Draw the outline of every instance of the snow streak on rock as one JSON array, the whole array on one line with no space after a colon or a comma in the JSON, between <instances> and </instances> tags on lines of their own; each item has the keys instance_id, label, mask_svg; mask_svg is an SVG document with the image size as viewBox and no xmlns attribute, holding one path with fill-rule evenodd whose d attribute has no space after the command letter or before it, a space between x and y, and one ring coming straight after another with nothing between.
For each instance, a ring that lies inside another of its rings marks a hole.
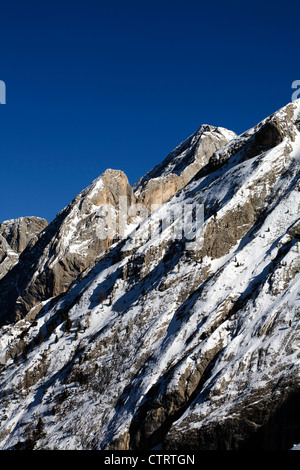
<instances>
[{"instance_id":1,"label":"snow streak on rock","mask_svg":"<svg viewBox=\"0 0 300 470\"><path fill-rule=\"evenodd\" d=\"M26 315L1 329L1 390L3 407L1 412L0 445L2 449L151 449L157 446L166 450L234 449L285 449L300 441L299 403L300 387L299 367L300 357L300 219L300 134L298 129L300 102L296 101L283 108L240 136L213 126L204 126L171 153L164 162L130 188L122 175L116 173L118 187L132 202L142 201L146 205L159 202L156 209L145 219L133 224L134 232L110 245L105 254L102 246L93 248L92 255L84 270L76 269L70 283L58 292L54 290L47 296L35 296L37 283L31 283L32 305ZM43 233L52 233L38 258L39 272L34 271L29 279L37 279L48 266L63 265L69 274L71 254L77 257L91 253L85 241L81 226L90 220L95 231L95 215L110 193L116 203L115 192L109 192L101 177L75 199ZM204 208L204 220L194 240L172 236L178 231L178 221L167 216L188 204ZM25 250L21 257L29 265L33 251ZM2 286L12 281L13 274L2 279ZM193 164L194 169L185 180L181 178ZM0 302L8 302L3 292ZM62 227L69 227L61 237ZM24 290L20 295L25 303ZM167 217L169 224L161 224Z\"/></svg>"}]
</instances>

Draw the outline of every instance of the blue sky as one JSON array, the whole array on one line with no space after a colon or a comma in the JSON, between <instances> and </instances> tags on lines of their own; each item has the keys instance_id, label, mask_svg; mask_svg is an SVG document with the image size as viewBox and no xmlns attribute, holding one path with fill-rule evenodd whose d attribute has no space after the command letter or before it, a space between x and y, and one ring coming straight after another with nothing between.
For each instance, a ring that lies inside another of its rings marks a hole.
<instances>
[{"instance_id":1,"label":"blue sky","mask_svg":"<svg viewBox=\"0 0 300 470\"><path fill-rule=\"evenodd\" d=\"M0 221L21 216L36 215L51 221L60 210L107 168L122 169L132 183L163 159L178 144L194 132L204 123L222 126L241 133L291 100L293 80L300 79L298 46L300 9L300 1L207 2L188 0L87 0L17 1L1 2L0 59L0 79L6 83L6 104L0 106Z\"/></svg>"}]
</instances>

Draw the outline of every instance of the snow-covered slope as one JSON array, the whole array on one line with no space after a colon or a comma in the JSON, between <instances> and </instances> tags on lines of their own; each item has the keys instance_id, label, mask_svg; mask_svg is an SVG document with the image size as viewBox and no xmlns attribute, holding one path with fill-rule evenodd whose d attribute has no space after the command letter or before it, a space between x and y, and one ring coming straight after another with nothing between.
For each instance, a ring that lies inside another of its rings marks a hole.
<instances>
[{"instance_id":1,"label":"snow-covered slope","mask_svg":"<svg viewBox=\"0 0 300 470\"><path fill-rule=\"evenodd\" d=\"M299 400L300 396L300 300L300 177L300 100L288 105L240 136L236 137L214 152L191 181L141 223L124 239L113 245L108 253L74 282L65 293L43 302L43 307L35 317L1 328L1 394L3 406L1 411L0 449L150 449L156 446L168 450L213 449L290 448L300 440ZM197 224L193 241L177 228L191 206L201 214L204 207L203 225Z\"/></svg>"},{"instance_id":2,"label":"snow-covered slope","mask_svg":"<svg viewBox=\"0 0 300 470\"><path fill-rule=\"evenodd\" d=\"M35 244L27 246L14 266L0 281L0 325L13 320L22 318L30 313L33 307L32 315L35 315L38 308L42 306L41 302L65 291L78 275L95 264L98 256L102 256L112 243L115 233L107 220L105 206L109 211L115 213L122 196L130 206L135 200L132 189L129 184L126 175L121 171L108 169L70 202L45 229L38 236Z\"/></svg>"},{"instance_id":3,"label":"snow-covered slope","mask_svg":"<svg viewBox=\"0 0 300 470\"><path fill-rule=\"evenodd\" d=\"M26 317L33 318L44 301L65 291L76 278L80 274L91 268L110 248L115 242L123 238L161 204L169 199L193 177L207 162L213 152L232 139L236 134L225 129L204 125L188 139L177 147L171 154L134 188L130 186L127 178L123 171L108 169L81 192L60 212L52 223L38 236L36 246L30 245L26 248L24 229L21 237L16 235L17 229L12 234L11 221L4 222L0 227L14 243L22 245L22 251L16 248L19 254L24 250L20 258L6 248L5 241L0 241L0 248L5 254L0 261L0 325ZM22 223L12 225L25 227L27 218L21 218Z\"/></svg>"}]
</instances>

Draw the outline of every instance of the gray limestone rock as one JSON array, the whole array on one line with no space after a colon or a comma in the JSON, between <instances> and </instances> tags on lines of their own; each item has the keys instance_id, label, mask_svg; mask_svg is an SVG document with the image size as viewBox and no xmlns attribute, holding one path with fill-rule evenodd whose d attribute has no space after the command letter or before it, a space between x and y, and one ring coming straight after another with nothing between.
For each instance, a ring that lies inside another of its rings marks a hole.
<instances>
[{"instance_id":1,"label":"gray limestone rock","mask_svg":"<svg viewBox=\"0 0 300 470\"><path fill-rule=\"evenodd\" d=\"M33 217L23 217L9 220L5 221L0 224L0 234L5 238L11 249L20 254L27 246L29 242L31 242L34 237L44 230L49 223L43 218Z\"/></svg>"},{"instance_id":2,"label":"gray limestone rock","mask_svg":"<svg viewBox=\"0 0 300 470\"><path fill-rule=\"evenodd\" d=\"M33 246L37 239L37 236L49 223L44 219L36 217L20 217L22 218L13 219L5 221L0 224L0 279L4 277L11 268L18 262L19 256L28 245Z\"/></svg>"},{"instance_id":3,"label":"gray limestone rock","mask_svg":"<svg viewBox=\"0 0 300 470\"><path fill-rule=\"evenodd\" d=\"M287 449L300 441L299 409L300 383L300 302L299 298L300 270L299 212L300 204L300 135L299 128L300 100L285 107L242 135L213 150L207 129L179 146L170 158L131 190L124 173L109 170L78 195L37 238L34 246L25 248L18 262L0 282L0 311L6 319L18 322L2 326L0 339L1 389L3 404L0 425L0 448L5 449L77 449L122 450L159 449L167 451ZM106 204L110 205L113 214L123 196L129 205L138 201L139 194L143 203L160 202L161 206L121 241L113 239L111 221L105 218ZM204 220L191 249L186 237L172 238L178 219L164 226L159 222L169 213L186 204L204 205ZM175 183L194 162L203 136L207 132L208 142L198 171L179 191ZM37 434L35 430L43 420L43 433ZM101 233L111 235L105 239L100 237ZM163 202L161 190L168 200Z\"/></svg>"},{"instance_id":4,"label":"gray limestone rock","mask_svg":"<svg viewBox=\"0 0 300 470\"><path fill-rule=\"evenodd\" d=\"M95 264L98 256L104 253L114 241L115 232L109 224L110 217L106 217L108 210L113 220L117 208L122 197L126 200L128 205L133 204L135 200L133 193L126 176L123 172L109 169L84 190L65 208L56 217L37 237L35 244L26 248L20 255L19 261L0 283L1 294L0 299L0 323L15 321L26 316L31 309L38 303L65 292L78 275ZM17 248L23 248L25 242L24 237L8 226L5 233L8 240Z\"/></svg>"}]
</instances>

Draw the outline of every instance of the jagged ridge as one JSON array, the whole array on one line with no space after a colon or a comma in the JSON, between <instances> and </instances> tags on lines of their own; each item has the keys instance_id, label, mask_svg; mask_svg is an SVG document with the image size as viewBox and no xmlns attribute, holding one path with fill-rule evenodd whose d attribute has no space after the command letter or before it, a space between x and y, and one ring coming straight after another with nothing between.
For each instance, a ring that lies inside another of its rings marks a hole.
<instances>
[{"instance_id":1,"label":"jagged ridge","mask_svg":"<svg viewBox=\"0 0 300 470\"><path fill-rule=\"evenodd\" d=\"M300 188L299 179L300 136L296 125L299 119L300 102L290 104L210 155L192 180L137 227L135 232L112 247L109 252L83 276L78 277L64 294L46 301L35 319L2 328L2 394L6 395L0 431L1 448L68 449L139 449L160 446L164 449L229 449L250 448L258 443L264 448L288 448L299 435L299 423L289 418L283 423L282 409L295 409L299 392L299 227ZM179 220L162 227L160 221L186 204L204 205L204 222L191 250L186 238L173 239ZM270 426L277 431L270 434Z\"/></svg>"}]
</instances>

